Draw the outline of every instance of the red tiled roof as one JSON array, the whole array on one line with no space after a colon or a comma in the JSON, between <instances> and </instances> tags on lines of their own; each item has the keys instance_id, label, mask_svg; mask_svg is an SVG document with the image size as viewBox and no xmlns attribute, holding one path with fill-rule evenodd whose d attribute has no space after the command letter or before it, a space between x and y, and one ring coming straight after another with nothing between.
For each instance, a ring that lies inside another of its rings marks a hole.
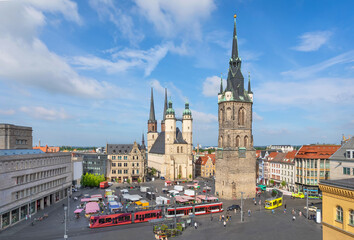
<instances>
[{"instance_id":1,"label":"red tiled roof","mask_svg":"<svg viewBox=\"0 0 354 240\"><path fill-rule=\"evenodd\" d=\"M327 159L335 153L340 147L340 145L303 145L297 153L295 157L297 158L316 159Z\"/></svg>"},{"instance_id":2,"label":"red tiled roof","mask_svg":"<svg viewBox=\"0 0 354 240\"><path fill-rule=\"evenodd\" d=\"M212 159L213 164L215 164L215 159L215 154L207 154L208 156L203 156L199 157L197 161L196 160L196 164L201 165L205 165L210 157L211 161ZM214 156L209 156L210 155L214 155Z\"/></svg>"},{"instance_id":3,"label":"red tiled roof","mask_svg":"<svg viewBox=\"0 0 354 240\"><path fill-rule=\"evenodd\" d=\"M294 159L297 152L297 150L293 150L293 151L287 153L285 157L285 159L293 160Z\"/></svg>"},{"instance_id":4,"label":"red tiled roof","mask_svg":"<svg viewBox=\"0 0 354 240\"><path fill-rule=\"evenodd\" d=\"M268 155L267 159L268 157L268 160L272 160L273 158L277 156L278 152L272 152Z\"/></svg>"},{"instance_id":5,"label":"red tiled roof","mask_svg":"<svg viewBox=\"0 0 354 240\"><path fill-rule=\"evenodd\" d=\"M261 150L256 150L256 157L259 158L261 154Z\"/></svg>"}]
</instances>

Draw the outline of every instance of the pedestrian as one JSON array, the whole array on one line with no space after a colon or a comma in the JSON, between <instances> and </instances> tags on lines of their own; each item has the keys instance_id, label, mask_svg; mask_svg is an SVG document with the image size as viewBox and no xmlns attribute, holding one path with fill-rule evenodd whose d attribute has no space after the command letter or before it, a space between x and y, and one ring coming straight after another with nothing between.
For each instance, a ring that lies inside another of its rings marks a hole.
<instances>
[{"instance_id":1,"label":"pedestrian","mask_svg":"<svg viewBox=\"0 0 354 240\"><path fill-rule=\"evenodd\" d=\"M256 200L254 201L254 205L257 205Z\"/></svg>"},{"instance_id":2,"label":"pedestrian","mask_svg":"<svg viewBox=\"0 0 354 240\"><path fill-rule=\"evenodd\" d=\"M222 221L222 215L220 215L219 220L220 221Z\"/></svg>"},{"instance_id":3,"label":"pedestrian","mask_svg":"<svg viewBox=\"0 0 354 240\"><path fill-rule=\"evenodd\" d=\"M231 215L229 215L229 219L231 222Z\"/></svg>"},{"instance_id":4,"label":"pedestrian","mask_svg":"<svg viewBox=\"0 0 354 240\"><path fill-rule=\"evenodd\" d=\"M235 207L234 211L235 215L237 213L237 209Z\"/></svg>"},{"instance_id":5,"label":"pedestrian","mask_svg":"<svg viewBox=\"0 0 354 240\"><path fill-rule=\"evenodd\" d=\"M295 221L296 217L295 218L295 214L292 218L293 221Z\"/></svg>"},{"instance_id":6,"label":"pedestrian","mask_svg":"<svg viewBox=\"0 0 354 240\"><path fill-rule=\"evenodd\" d=\"M225 219L224 215L222 215L222 221L226 220Z\"/></svg>"},{"instance_id":7,"label":"pedestrian","mask_svg":"<svg viewBox=\"0 0 354 240\"><path fill-rule=\"evenodd\" d=\"M284 206L285 210L286 208L286 203Z\"/></svg>"},{"instance_id":8,"label":"pedestrian","mask_svg":"<svg viewBox=\"0 0 354 240\"><path fill-rule=\"evenodd\" d=\"M248 213L249 218L251 215L251 210L249 208Z\"/></svg>"},{"instance_id":9,"label":"pedestrian","mask_svg":"<svg viewBox=\"0 0 354 240\"><path fill-rule=\"evenodd\" d=\"M196 230L198 226L197 222L196 221L194 225L195 227Z\"/></svg>"},{"instance_id":10,"label":"pedestrian","mask_svg":"<svg viewBox=\"0 0 354 240\"><path fill-rule=\"evenodd\" d=\"M224 228L226 227L226 221L223 222Z\"/></svg>"}]
</instances>

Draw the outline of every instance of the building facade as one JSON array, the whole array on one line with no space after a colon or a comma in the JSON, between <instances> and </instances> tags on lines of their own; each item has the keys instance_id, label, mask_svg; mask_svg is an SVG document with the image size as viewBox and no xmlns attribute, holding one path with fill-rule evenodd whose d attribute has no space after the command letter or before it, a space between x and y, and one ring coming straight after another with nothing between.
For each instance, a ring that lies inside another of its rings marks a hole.
<instances>
[{"instance_id":1,"label":"building facade","mask_svg":"<svg viewBox=\"0 0 354 240\"><path fill-rule=\"evenodd\" d=\"M39 150L17 150L0 150L0 230L12 225L24 219L29 215L37 212L37 210L42 209L66 197L71 188L72 181L71 162L71 153L44 153Z\"/></svg>"},{"instance_id":2,"label":"building facade","mask_svg":"<svg viewBox=\"0 0 354 240\"><path fill-rule=\"evenodd\" d=\"M107 170L108 161L107 154L93 153L76 153L74 154L82 157L83 174L89 173L94 174L107 176L108 173Z\"/></svg>"},{"instance_id":3,"label":"building facade","mask_svg":"<svg viewBox=\"0 0 354 240\"><path fill-rule=\"evenodd\" d=\"M32 149L32 127L16 126L17 125L7 124L0 124L0 149Z\"/></svg>"},{"instance_id":4,"label":"building facade","mask_svg":"<svg viewBox=\"0 0 354 240\"><path fill-rule=\"evenodd\" d=\"M134 182L145 181L145 171L146 155L146 151L145 144L139 145L135 142L132 144L107 144L106 148L108 161L107 168L107 180L120 183L127 182Z\"/></svg>"},{"instance_id":5,"label":"building facade","mask_svg":"<svg viewBox=\"0 0 354 240\"><path fill-rule=\"evenodd\" d=\"M321 180L319 185L323 195L322 204L323 214L322 218L323 234L323 240L331 240L335 239L346 240L350 240L354 239L354 178L347 178L349 179L331 180Z\"/></svg>"},{"instance_id":6,"label":"building facade","mask_svg":"<svg viewBox=\"0 0 354 240\"><path fill-rule=\"evenodd\" d=\"M310 193L318 194L318 185L320 180L326 180L330 178L330 162L329 157L333 155L340 147L339 145L303 145L298 151L295 157L296 175L295 182L298 190L302 192L306 189L308 189Z\"/></svg>"},{"instance_id":7,"label":"building facade","mask_svg":"<svg viewBox=\"0 0 354 240\"><path fill-rule=\"evenodd\" d=\"M353 178L354 176L354 137L349 138L349 139L342 141L342 144L340 148L329 158L330 162L330 179L332 180L349 178Z\"/></svg>"},{"instance_id":8,"label":"building facade","mask_svg":"<svg viewBox=\"0 0 354 240\"><path fill-rule=\"evenodd\" d=\"M204 156L200 156L196 162L195 166L196 168L195 173L196 171L196 177L200 176L205 178L214 176L215 172L215 154L207 154Z\"/></svg>"},{"instance_id":9,"label":"building facade","mask_svg":"<svg viewBox=\"0 0 354 240\"><path fill-rule=\"evenodd\" d=\"M153 92L151 89L151 95L150 114L148 122L148 131L147 135L148 143L148 166L151 170L153 168L157 170L158 175L170 180L185 179L192 179L194 174L193 165L193 140L192 121L193 123L192 114L187 101L185 104L185 108L183 112L182 119L177 119L172 104L170 100L167 107L167 89L165 92L165 102L164 106L163 119L161 122L161 132L158 134L157 127L157 122L155 118ZM182 132L176 125L177 120L182 122Z\"/></svg>"},{"instance_id":10,"label":"building facade","mask_svg":"<svg viewBox=\"0 0 354 240\"><path fill-rule=\"evenodd\" d=\"M240 199L243 192L243 197L248 198L253 198L255 194L256 178L256 152L253 146L252 123L252 116L253 94L251 90L250 78L248 84L248 90L244 90L244 78L241 71L241 60L238 55L238 50L236 28L236 14L234 20L234 28L232 50L231 58L229 62L229 69L226 88L224 90L221 79L220 91L218 95L218 114L219 128L218 147L216 160L215 181L215 191L221 198L228 199Z\"/></svg>"},{"instance_id":11,"label":"building facade","mask_svg":"<svg viewBox=\"0 0 354 240\"><path fill-rule=\"evenodd\" d=\"M266 149L280 151L285 153L289 152L294 151L294 147L290 145L270 145L266 147L268 148Z\"/></svg>"}]
</instances>

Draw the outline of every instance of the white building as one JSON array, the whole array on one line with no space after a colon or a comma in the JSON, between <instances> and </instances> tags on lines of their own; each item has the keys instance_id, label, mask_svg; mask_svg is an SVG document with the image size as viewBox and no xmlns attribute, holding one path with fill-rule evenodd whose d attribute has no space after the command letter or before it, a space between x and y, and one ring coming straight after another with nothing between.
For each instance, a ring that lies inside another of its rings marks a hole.
<instances>
[{"instance_id":1,"label":"white building","mask_svg":"<svg viewBox=\"0 0 354 240\"><path fill-rule=\"evenodd\" d=\"M268 147L267 145L267 149L271 150L275 150L280 151L284 153L290 152L294 150L294 147L290 145L269 145Z\"/></svg>"}]
</instances>

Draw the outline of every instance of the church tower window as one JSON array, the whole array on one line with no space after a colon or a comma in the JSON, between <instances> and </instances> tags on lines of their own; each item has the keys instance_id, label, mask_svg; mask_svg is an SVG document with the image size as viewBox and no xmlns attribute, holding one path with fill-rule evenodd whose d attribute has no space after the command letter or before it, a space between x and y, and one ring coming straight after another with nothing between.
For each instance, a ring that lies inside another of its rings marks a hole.
<instances>
[{"instance_id":1,"label":"church tower window","mask_svg":"<svg viewBox=\"0 0 354 240\"><path fill-rule=\"evenodd\" d=\"M177 153L179 153L179 147L177 147Z\"/></svg>"},{"instance_id":2,"label":"church tower window","mask_svg":"<svg viewBox=\"0 0 354 240\"><path fill-rule=\"evenodd\" d=\"M239 110L238 115L238 124L241 125L245 125L245 110L242 106Z\"/></svg>"},{"instance_id":3,"label":"church tower window","mask_svg":"<svg viewBox=\"0 0 354 240\"><path fill-rule=\"evenodd\" d=\"M240 147L240 136L237 136L236 139L236 147Z\"/></svg>"},{"instance_id":4,"label":"church tower window","mask_svg":"<svg viewBox=\"0 0 354 240\"><path fill-rule=\"evenodd\" d=\"M248 136L245 136L244 139L244 147L248 147Z\"/></svg>"},{"instance_id":5,"label":"church tower window","mask_svg":"<svg viewBox=\"0 0 354 240\"><path fill-rule=\"evenodd\" d=\"M232 112L230 107L228 107L226 111L226 116L227 120L232 120Z\"/></svg>"}]
</instances>

